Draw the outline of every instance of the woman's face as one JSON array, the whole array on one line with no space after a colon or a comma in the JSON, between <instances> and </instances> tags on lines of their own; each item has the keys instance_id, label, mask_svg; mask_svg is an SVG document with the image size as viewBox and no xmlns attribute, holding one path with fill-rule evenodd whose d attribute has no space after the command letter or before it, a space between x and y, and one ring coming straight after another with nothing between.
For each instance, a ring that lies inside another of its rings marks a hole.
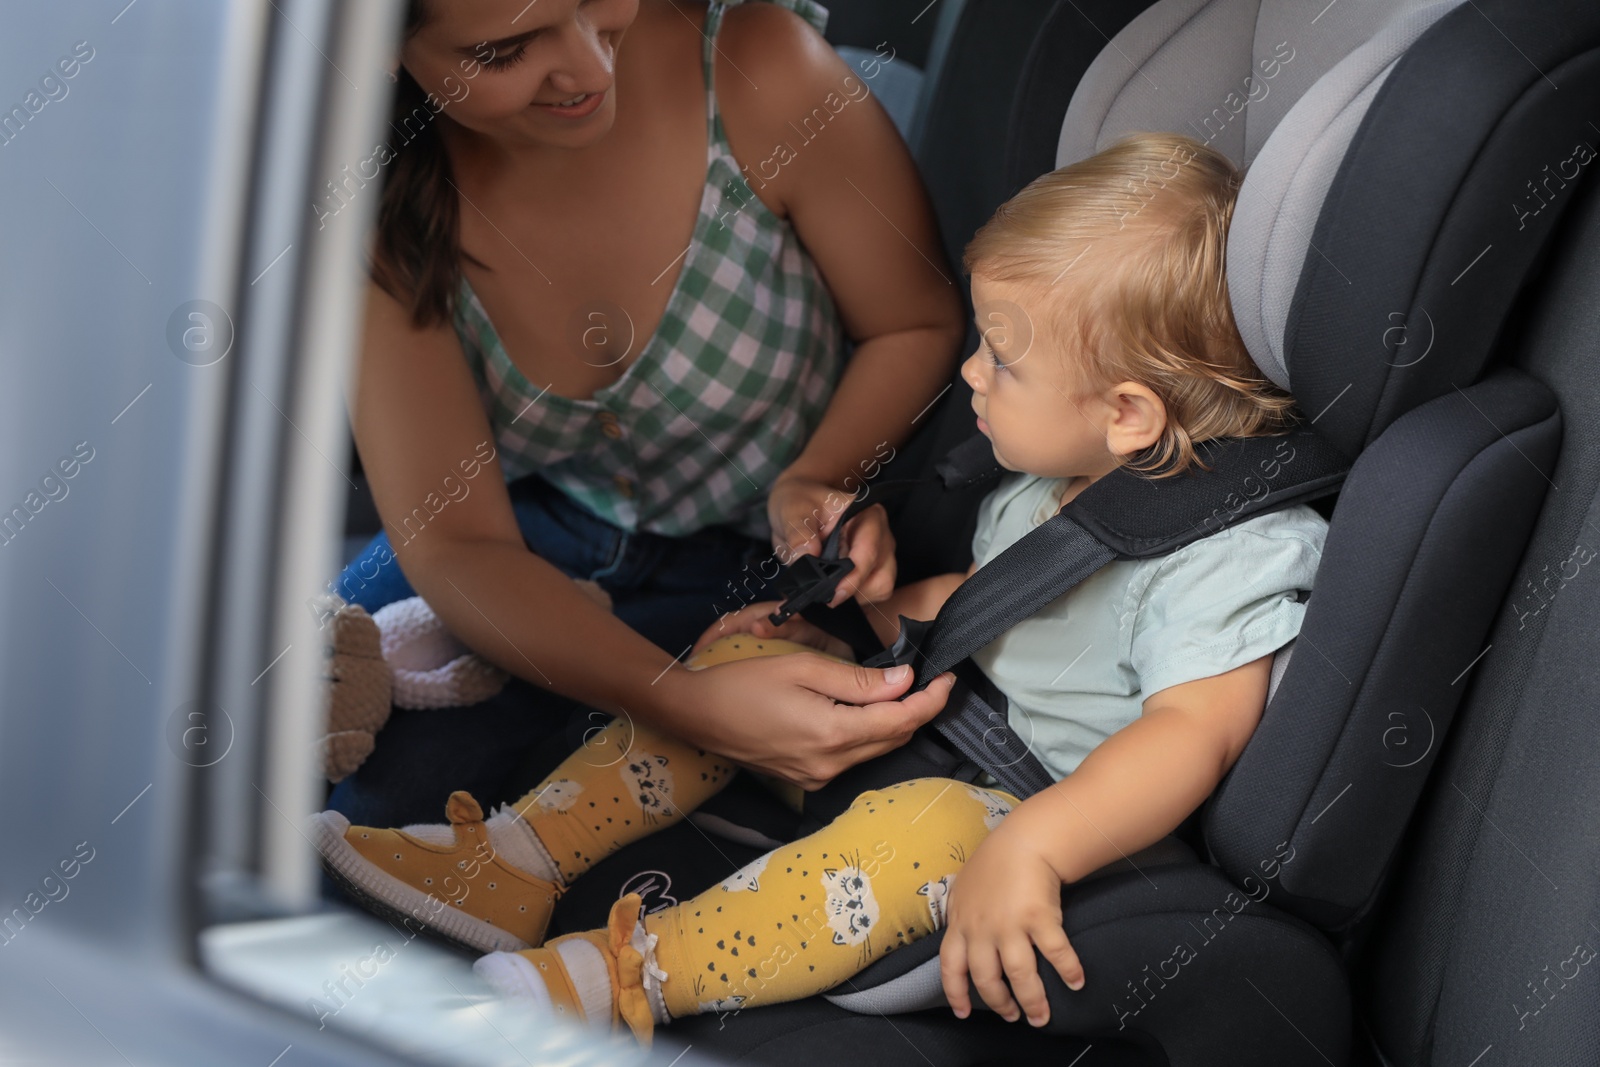
<instances>
[{"instance_id":1,"label":"woman's face","mask_svg":"<svg viewBox=\"0 0 1600 1067\"><path fill-rule=\"evenodd\" d=\"M454 122L509 147L543 146L575 148L592 144L610 130L615 118L615 60L620 41L637 14L639 0L426 0L424 24L403 43L400 61L425 92L432 92Z\"/></svg>"}]
</instances>

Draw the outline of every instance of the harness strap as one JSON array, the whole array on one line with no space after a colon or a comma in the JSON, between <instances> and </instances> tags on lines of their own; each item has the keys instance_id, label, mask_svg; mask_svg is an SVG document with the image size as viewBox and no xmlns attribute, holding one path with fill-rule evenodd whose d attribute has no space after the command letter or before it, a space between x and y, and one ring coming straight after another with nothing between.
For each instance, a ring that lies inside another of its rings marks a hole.
<instances>
[{"instance_id":1,"label":"harness strap","mask_svg":"<svg viewBox=\"0 0 1600 1067\"><path fill-rule=\"evenodd\" d=\"M826 604L831 600L839 582L854 569L854 562L841 556L841 533L848 522L861 512L886 497L891 498L938 481L948 490L968 487L997 479L1004 471L995 459L987 438L979 434L958 445L936 464L937 478L893 479L866 485L840 515L816 556L804 556L794 559L780 574L777 581L785 600L769 617L771 624L780 626L793 616L816 604Z\"/></svg>"},{"instance_id":2,"label":"harness strap","mask_svg":"<svg viewBox=\"0 0 1600 1067\"><path fill-rule=\"evenodd\" d=\"M942 711L931 724L964 756L992 775L1006 790L1021 799L1047 788L1056 780L1031 752L1028 739L1019 737L1008 723L1006 697L977 670L962 670L969 658L1019 621L1035 613L1116 558L1116 553L1062 512L1037 527L959 586L931 623L900 617L900 633L893 647L865 662L870 668L912 663L917 675L912 691L921 689L945 671L957 668L958 683Z\"/></svg>"},{"instance_id":3,"label":"harness strap","mask_svg":"<svg viewBox=\"0 0 1600 1067\"><path fill-rule=\"evenodd\" d=\"M1051 785L1054 779L1006 722L1007 700L967 659L1018 622L1033 615L1115 559L1153 558L1252 517L1325 496L1337 490L1349 468L1349 459L1306 425L1284 436L1207 440L1197 450L1209 469L1188 476L1156 481L1122 467L1093 483L1059 511L989 561L954 591L931 622L902 619L895 644L863 664L872 668L912 663L916 674L912 691L920 690L945 671L956 669L959 682L946 707L931 723L941 736L1020 799ZM956 448L936 468L946 488L978 484L1001 472L986 438L977 437ZM865 492L840 517L824 547L837 563L839 533L848 519L870 504ZM841 572L820 578L809 592L830 598ZM898 492L932 479L884 482L874 490Z\"/></svg>"},{"instance_id":4,"label":"harness strap","mask_svg":"<svg viewBox=\"0 0 1600 1067\"><path fill-rule=\"evenodd\" d=\"M1115 559L1117 554L1063 511L1034 529L980 569L952 593L929 628L920 651L915 688L921 688L994 640L1021 620L1030 617Z\"/></svg>"},{"instance_id":5,"label":"harness strap","mask_svg":"<svg viewBox=\"0 0 1600 1067\"><path fill-rule=\"evenodd\" d=\"M1009 725L1006 696L967 661L956 669L957 682L945 707L932 723L937 732L967 759L990 774L1004 790L1021 800L1048 788L1057 780L1032 752L1029 738L1020 737Z\"/></svg>"}]
</instances>

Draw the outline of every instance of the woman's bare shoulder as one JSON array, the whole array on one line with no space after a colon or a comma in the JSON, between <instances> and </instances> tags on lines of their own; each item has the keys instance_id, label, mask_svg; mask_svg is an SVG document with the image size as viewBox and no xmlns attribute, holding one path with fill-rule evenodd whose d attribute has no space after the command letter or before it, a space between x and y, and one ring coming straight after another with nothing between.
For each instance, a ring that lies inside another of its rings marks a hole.
<instances>
[{"instance_id":1,"label":"woman's bare shoulder","mask_svg":"<svg viewBox=\"0 0 1600 1067\"><path fill-rule=\"evenodd\" d=\"M834 88L847 69L827 41L800 15L775 3L747 1L728 10L718 37L719 66L718 73L719 94L725 89L724 104L759 95L770 98L776 96L788 103L798 104L819 89L824 93ZM732 67L732 79L723 79L724 69Z\"/></svg>"},{"instance_id":2,"label":"woman's bare shoulder","mask_svg":"<svg viewBox=\"0 0 1600 1067\"><path fill-rule=\"evenodd\" d=\"M407 304L369 276L365 295L363 341L365 350L364 357L408 359L424 351L440 352L454 350L459 357L459 343L450 322L441 321L425 326L417 325Z\"/></svg>"},{"instance_id":3,"label":"woman's bare shoulder","mask_svg":"<svg viewBox=\"0 0 1600 1067\"><path fill-rule=\"evenodd\" d=\"M725 109L749 102L752 106L772 108L772 96L802 98L807 87L814 87L843 69L832 48L804 18L776 3L751 0L729 7L715 40L717 57L716 77L719 102ZM691 52L697 59L703 53L705 25L709 4L701 0L643 0L633 31L646 39L646 58L654 64L683 65Z\"/></svg>"},{"instance_id":4,"label":"woman's bare shoulder","mask_svg":"<svg viewBox=\"0 0 1600 1067\"><path fill-rule=\"evenodd\" d=\"M716 90L731 149L739 162L760 176L758 195L784 217L788 215L804 184L801 173L815 166L830 167L829 153L806 147L824 126L863 127L865 108L849 104L866 98L866 88L820 34L799 15L774 3L747 2L730 9L718 36ZM842 146L850 142L850 136L835 133L827 139ZM795 157L805 157L801 167L787 165Z\"/></svg>"}]
</instances>

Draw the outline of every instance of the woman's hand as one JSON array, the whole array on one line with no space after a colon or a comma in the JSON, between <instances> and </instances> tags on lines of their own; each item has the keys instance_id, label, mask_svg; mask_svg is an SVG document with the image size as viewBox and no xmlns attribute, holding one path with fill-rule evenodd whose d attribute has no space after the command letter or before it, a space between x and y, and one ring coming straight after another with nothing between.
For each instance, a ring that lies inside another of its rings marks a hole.
<instances>
[{"instance_id":1,"label":"woman's hand","mask_svg":"<svg viewBox=\"0 0 1600 1067\"><path fill-rule=\"evenodd\" d=\"M914 731L942 710L955 677L944 673L921 691L901 698L914 680L910 667L873 669L802 653L739 660L699 670L668 669L658 682L668 714L654 720L662 728L699 747L813 791L849 768L907 743Z\"/></svg>"},{"instance_id":2,"label":"woman's hand","mask_svg":"<svg viewBox=\"0 0 1600 1067\"><path fill-rule=\"evenodd\" d=\"M824 482L786 473L777 479L768 498L768 513L777 560L786 564L798 556L820 554L823 543L853 498ZM841 556L854 560L855 568L841 580L828 606L835 606L858 595L868 603L884 599L894 591L896 575L895 543L883 505L873 505L851 519L841 534Z\"/></svg>"},{"instance_id":3,"label":"woman's hand","mask_svg":"<svg viewBox=\"0 0 1600 1067\"><path fill-rule=\"evenodd\" d=\"M943 990L957 1017L964 1018L971 1012L968 973L986 1004L1011 1023L1019 1017L1018 1001L1032 1026L1043 1026L1049 1021L1049 1004L1036 964L1035 945L1071 989L1083 988L1083 968L1063 928L1060 898L1062 882L1052 867L1021 831L1006 834L1012 815L981 844L953 882L947 900L948 928L941 948L940 969Z\"/></svg>"},{"instance_id":4,"label":"woman's hand","mask_svg":"<svg viewBox=\"0 0 1600 1067\"><path fill-rule=\"evenodd\" d=\"M853 651L848 644L797 615L792 617L781 626L774 626L768 618L781 604L776 601L752 604L723 616L704 631L690 651L689 659L718 638L736 634L748 634L757 638L780 638L806 645L819 651L845 659L853 659Z\"/></svg>"}]
</instances>

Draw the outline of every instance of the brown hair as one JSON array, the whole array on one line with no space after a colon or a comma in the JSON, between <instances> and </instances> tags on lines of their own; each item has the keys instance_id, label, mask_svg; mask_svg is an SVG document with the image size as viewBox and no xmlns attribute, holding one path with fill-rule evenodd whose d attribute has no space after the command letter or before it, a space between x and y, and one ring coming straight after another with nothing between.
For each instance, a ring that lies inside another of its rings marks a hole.
<instances>
[{"instance_id":1,"label":"brown hair","mask_svg":"<svg viewBox=\"0 0 1600 1067\"><path fill-rule=\"evenodd\" d=\"M392 105L390 127L403 137L410 133L409 119L422 117L416 134L399 146L382 188L370 274L376 284L410 311L411 323L419 329L452 319L461 275L458 200L444 143L435 123L439 117L427 104L427 94L402 65L397 72L398 85ZM424 0L409 0L404 26L404 39L409 40L427 22Z\"/></svg>"},{"instance_id":2,"label":"brown hair","mask_svg":"<svg viewBox=\"0 0 1600 1067\"><path fill-rule=\"evenodd\" d=\"M1260 436L1283 432L1295 423L1294 398L1264 378L1249 355L1234 321L1225 276L1227 234L1242 176L1227 157L1189 137L1167 133L1135 133L1090 158L1039 177L1001 207L968 244L962 263L969 274L1036 285L1055 329L1079 331L1088 380L1103 388L1121 381L1139 381L1158 395L1167 408L1167 425L1159 441L1121 464L1154 477L1168 477L1203 464L1193 446L1210 438ZM1101 269L1080 272L1074 302L1049 298L1049 290L1092 246L1126 233L1141 239L1121 242Z\"/></svg>"}]
</instances>

